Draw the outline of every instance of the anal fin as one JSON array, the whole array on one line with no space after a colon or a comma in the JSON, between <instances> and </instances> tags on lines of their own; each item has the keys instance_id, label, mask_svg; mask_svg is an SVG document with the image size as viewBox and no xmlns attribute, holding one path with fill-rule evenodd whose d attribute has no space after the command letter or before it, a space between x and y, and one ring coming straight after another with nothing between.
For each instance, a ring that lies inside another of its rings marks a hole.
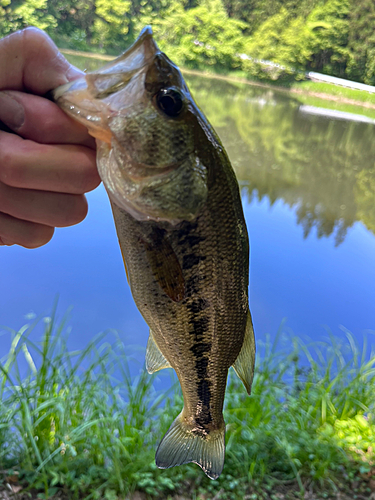
<instances>
[{"instance_id":1,"label":"anal fin","mask_svg":"<svg viewBox=\"0 0 375 500\"><path fill-rule=\"evenodd\" d=\"M163 469L193 462L200 466L210 479L217 479L221 473L224 465L225 443L225 425L219 430L213 431L206 435L199 434L193 431L185 424L181 413L174 421L166 434L163 438L156 452L155 460L158 467Z\"/></svg>"},{"instance_id":2,"label":"anal fin","mask_svg":"<svg viewBox=\"0 0 375 500\"><path fill-rule=\"evenodd\" d=\"M254 373L255 357L255 340L254 333L250 311L248 311L247 321L246 326L245 334L241 350L236 360L233 365L234 370L244 385L248 394L250 394L253 377Z\"/></svg>"},{"instance_id":3,"label":"anal fin","mask_svg":"<svg viewBox=\"0 0 375 500\"><path fill-rule=\"evenodd\" d=\"M148 373L151 374L165 368L171 368L171 366L167 359L164 356L157 345L154 339L151 329L150 332L146 350L146 368Z\"/></svg>"}]
</instances>

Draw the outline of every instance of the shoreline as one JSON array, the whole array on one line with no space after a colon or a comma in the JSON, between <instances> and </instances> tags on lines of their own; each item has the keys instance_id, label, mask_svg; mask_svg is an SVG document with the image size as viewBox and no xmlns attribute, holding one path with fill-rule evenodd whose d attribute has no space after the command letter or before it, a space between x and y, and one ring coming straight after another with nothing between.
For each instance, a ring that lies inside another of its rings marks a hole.
<instances>
[{"instance_id":1,"label":"shoreline","mask_svg":"<svg viewBox=\"0 0 375 500\"><path fill-rule=\"evenodd\" d=\"M222 75L211 72L189 69L181 67L182 72L189 75L194 75L206 78L212 78L229 82L248 85L261 88L270 89L280 92L312 97L330 101L342 104L352 105L362 107L369 109L375 109L375 103L353 99L348 97L321 92L292 87L288 88L280 85L260 82L241 77L226 75ZM96 53L72 50L73 49L59 49L63 54L75 56L85 57L93 59L98 59L109 62L115 59L117 57L104 54ZM326 84L338 88L344 88L334 84ZM298 85L298 81L291 85ZM361 93L366 91L357 91Z\"/></svg>"}]
</instances>

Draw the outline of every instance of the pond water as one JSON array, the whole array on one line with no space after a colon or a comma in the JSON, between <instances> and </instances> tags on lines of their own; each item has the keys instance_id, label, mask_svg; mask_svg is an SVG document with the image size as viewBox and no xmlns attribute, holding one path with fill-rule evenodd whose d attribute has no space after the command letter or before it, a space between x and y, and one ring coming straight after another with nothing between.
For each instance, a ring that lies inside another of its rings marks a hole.
<instances>
[{"instance_id":1,"label":"pond water","mask_svg":"<svg viewBox=\"0 0 375 500\"><path fill-rule=\"evenodd\" d=\"M325 111L316 102L300 101L291 94L247 85L238 85L215 79L186 75L193 94L223 141L239 180L251 243L250 282L250 301L256 336L259 341L268 335L274 336L285 317L284 329L288 329L301 338L324 339L329 329L335 335L344 335L346 329L351 331L360 344L365 333L369 332L372 343L375 323L375 127L371 116L367 120L349 113ZM35 315L49 315L55 298L59 296L58 317L73 305L69 323L73 326L69 344L73 348L83 348L99 331L115 329L128 346L142 346L137 355L142 361L148 335L148 328L134 305L126 279L108 200L104 190L102 186L88 195L89 216L78 226L56 230L53 240L46 246L32 251L17 247L0 247L0 273L1 279L0 324L17 330ZM10 335L5 329L0 342L0 356L9 348ZM87 63L74 58L74 62L85 67ZM40 337L42 329L37 329L33 336ZM364 109L358 107L357 114L364 114Z\"/></svg>"}]
</instances>

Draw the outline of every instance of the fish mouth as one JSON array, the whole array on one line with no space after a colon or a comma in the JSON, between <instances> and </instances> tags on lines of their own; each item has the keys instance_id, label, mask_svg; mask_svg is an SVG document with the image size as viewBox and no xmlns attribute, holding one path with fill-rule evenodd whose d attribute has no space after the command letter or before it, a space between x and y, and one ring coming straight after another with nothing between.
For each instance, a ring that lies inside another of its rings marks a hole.
<instances>
[{"instance_id":1,"label":"fish mouth","mask_svg":"<svg viewBox=\"0 0 375 500\"><path fill-rule=\"evenodd\" d=\"M98 70L88 73L82 77L59 87L52 91L52 96L54 100L61 108L75 119L85 125L92 136L111 144L111 134L108 124L109 115L114 116L124 107L123 96L116 98L115 94L126 87L130 88L129 94L136 92L131 87L131 80L148 66L153 60L161 52L153 38L152 27L146 26L131 47L118 57Z\"/></svg>"}]
</instances>

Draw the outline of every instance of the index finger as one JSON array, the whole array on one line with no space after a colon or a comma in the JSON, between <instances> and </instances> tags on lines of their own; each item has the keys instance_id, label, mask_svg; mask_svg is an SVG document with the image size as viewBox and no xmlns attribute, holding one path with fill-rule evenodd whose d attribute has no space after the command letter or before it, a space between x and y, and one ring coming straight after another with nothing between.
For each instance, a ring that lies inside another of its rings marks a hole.
<instances>
[{"instance_id":1,"label":"index finger","mask_svg":"<svg viewBox=\"0 0 375 500\"><path fill-rule=\"evenodd\" d=\"M43 144L82 144L95 149L95 139L89 135L86 127L71 118L65 113L54 103L41 97L27 93L15 91L0 91L0 121L5 122L8 126L12 130L22 137Z\"/></svg>"},{"instance_id":2,"label":"index finger","mask_svg":"<svg viewBox=\"0 0 375 500\"><path fill-rule=\"evenodd\" d=\"M48 35L42 31L36 28L31 27L11 34L0 40L0 68L6 68L6 71L0 72L0 90L14 90L27 91L39 95L43 95L49 91L84 74L69 63L61 53Z\"/></svg>"}]
</instances>

